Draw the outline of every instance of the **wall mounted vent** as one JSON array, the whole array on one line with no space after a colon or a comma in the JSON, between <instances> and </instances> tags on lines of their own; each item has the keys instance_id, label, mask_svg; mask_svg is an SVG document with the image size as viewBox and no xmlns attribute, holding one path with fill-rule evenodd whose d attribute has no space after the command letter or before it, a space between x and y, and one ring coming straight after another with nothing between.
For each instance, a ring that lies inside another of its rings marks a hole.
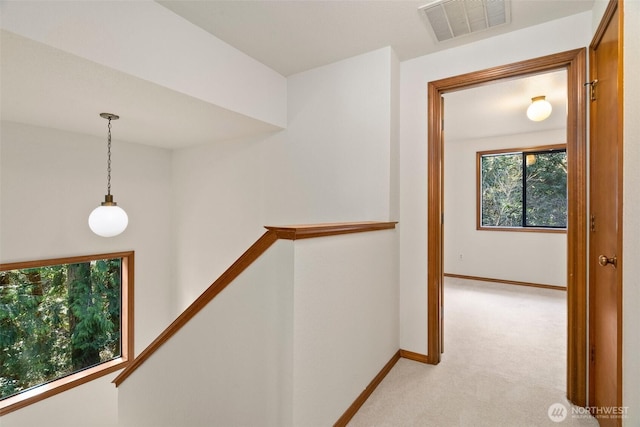
<instances>
[{"instance_id":1,"label":"wall mounted vent","mask_svg":"<svg viewBox=\"0 0 640 427\"><path fill-rule=\"evenodd\" d=\"M442 41L472 33L485 30L489 28L510 23L510 0L439 0L423 6L418 9L425 14L431 26L438 41Z\"/></svg>"}]
</instances>

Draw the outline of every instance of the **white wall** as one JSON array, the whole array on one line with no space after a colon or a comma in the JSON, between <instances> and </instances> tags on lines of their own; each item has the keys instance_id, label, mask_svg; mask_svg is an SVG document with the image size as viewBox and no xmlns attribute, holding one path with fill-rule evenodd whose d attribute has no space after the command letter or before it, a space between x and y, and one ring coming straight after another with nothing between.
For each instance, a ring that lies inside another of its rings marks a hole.
<instances>
[{"instance_id":1,"label":"white wall","mask_svg":"<svg viewBox=\"0 0 640 427\"><path fill-rule=\"evenodd\" d=\"M297 240L295 244L294 297L294 367L293 400L294 405L293 426L332 426L398 350L399 316L397 272L397 230L386 230L314 239Z\"/></svg>"},{"instance_id":2,"label":"white wall","mask_svg":"<svg viewBox=\"0 0 640 427\"><path fill-rule=\"evenodd\" d=\"M476 152L497 149L531 148L546 145L566 143L566 130L560 130L494 137L469 140L445 141L445 156L444 259L444 268L446 273L560 286L566 286L567 248L566 234L533 232L480 231L476 229L476 209L477 181Z\"/></svg>"},{"instance_id":3,"label":"white wall","mask_svg":"<svg viewBox=\"0 0 640 427\"><path fill-rule=\"evenodd\" d=\"M264 217L267 223L285 224L389 219L394 193L391 189L392 143L392 97L396 88L391 82L398 61L390 48L385 48L289 77L288 82L288 128L267 141L265 146L264 205Z\"/></svg>"},{"instance_id":4,"label":"white wall","mask_svg":"<svg viewBox=\"0 0 640 427\"><path fill-rule=\"evenodd\" d=\"M640 80L636 77L640 66L640 1L624 1L624 129L623 134L624 160L623 251L623 400L623 405L629 407L628 418L622 422L626 426L640 426L640 365L637 358L640 351L640 311L637 306L640 299L640 261L640 195L638 191L640 187L640 170L637 166L640 161L640 110L638 103L640 96Z\"/></svg>"},{"instance_id":5,"label":"white wall","mask_svg":"<svg viewBox=\"0 0 640 427\"><path fill-rule=\"evenodd\" d=\"M1 166L0 171L0 262L12 262L131 250L135 250L135 346L137 353L159 334L170 319L170 288L172 284L170 217L170 205L167 195L170 189L170 151L112 140L112 193L117 203L127 211L130 221L128 229L121 236L105 239L92 234L87 223L88 214L105 199L106 187L106 139L35 127L2 121L0 133ZM43 425L60 426L114 425L117 394L110 375L2 417L2 427Z\"/></svg>"},{"instance_id":6,"label":"white wall","mask_svg":"<svg viewBox=\"0 0 640 427\"><path fill-rule=\"evenodd\" d=\"M28 407L3 415L0 419L0 426L5 427L30 427L39 426L62 427L68 426L77 427L113 427L117 425L118 402L117 390L111 382L116 374L111 374L100 378L46 399Z\"/></svg>"},{"instance_id":7,"label":"white wall","mask_svg":"<svg viewBox=\"0 0 640 427\"><path fill-rule=\"evenodd\" d=\"M390 215L398 212L397 120L391 113L397 100L397 83L391 80L397 74L398 60L390 48L385 48L289 77L288 96L288 128L265 138L214 144L175 151L173 160L177 269L177 311L181 311L230 265L264 230L262 226L330 222L398 219Z\"/></svg>"},{"instance_id":8,"label":"white wall","mask_svg":"<svg viewBox=\"0 0 640 427\"><path fill-rule=\"evenodd\" d=\"M267 143L262 138L213 144L175 151L172 158L173 174L175 220L176 282L174 315L178 315L233 263L265 230L262 210L262 145Z\"/></svg>"},{"instance_id":9,"label":"white wall","mask_svg":"<svg viewBox=\"0 0 640 427\"><path fill-rule=\"evenodd\" d=\"M424 354L427 350L427 318L426 305L427 273L426 269L427 249L427 208L426 204L427 184L427 82L461 74L582 47L588 46L591 38L591 13L587 12L466 45L403 62L401 66L400 171L400 225L400 259L401 297L400 301L401 325L401 348Z\"/></svg>"},{"instance_id":10,"label":"white wall","mask_svg":"<svg viewBox=\"0 0 640 427\"><path fill-rule=\"evenodd\" d=\"M127 427L194 426L291 426L292 402L291 386L293 370L292 363L293 293L294 250L292 241L278 241L249 267L136 371L118 387L119 425Z\"/></svg>"}]
</instances>

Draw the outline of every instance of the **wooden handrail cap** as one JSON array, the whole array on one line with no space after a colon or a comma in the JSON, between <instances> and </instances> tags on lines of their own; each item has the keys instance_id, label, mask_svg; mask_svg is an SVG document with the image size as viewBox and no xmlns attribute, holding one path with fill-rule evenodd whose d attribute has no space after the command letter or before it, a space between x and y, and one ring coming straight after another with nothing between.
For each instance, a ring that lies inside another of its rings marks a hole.
<instances>
[{"instance_id":1,"label":"wooden handrail cap","mask_svg":"<svg viewBox=\"0 0 640 427\"><path fill-rule=\"evenodd\" d=\"M329 236L333 235L391 229L395 228L397 221L384 222L374 221L365 221L363 222L348 222L332 223L310 224L291 225L279 226L265 226L265 228L276 233L279 239L295 240L306 238Z\"/></svg>"}]
</instances>

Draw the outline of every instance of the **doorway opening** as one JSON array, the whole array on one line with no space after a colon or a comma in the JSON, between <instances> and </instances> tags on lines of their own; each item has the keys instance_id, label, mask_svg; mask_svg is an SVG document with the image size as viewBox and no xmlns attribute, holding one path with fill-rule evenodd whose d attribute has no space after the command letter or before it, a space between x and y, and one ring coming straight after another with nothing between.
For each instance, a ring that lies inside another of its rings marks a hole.
<instances>
[{"instance_id":1,"label":"doorway opening","mask_svg":"<svg viewBox=\"0 0 640 427\"><path fill-rule=\"evenodd\" d=\"M587 341L586 296L586 216L586 124L585 120L586 102L583 84L586 80L586 49L574 50L430 82L428 86L429 125L428 134L428 341L428 363L438 364L444 347L443 319L444 237L444 134L443 130L444 110L443 94L479 86L498 81L558 70L566 70L567 86L566 144L568 173L567 180L567 315L567 398L576 405L586 406Z\"/></svg>"}]
</instances>

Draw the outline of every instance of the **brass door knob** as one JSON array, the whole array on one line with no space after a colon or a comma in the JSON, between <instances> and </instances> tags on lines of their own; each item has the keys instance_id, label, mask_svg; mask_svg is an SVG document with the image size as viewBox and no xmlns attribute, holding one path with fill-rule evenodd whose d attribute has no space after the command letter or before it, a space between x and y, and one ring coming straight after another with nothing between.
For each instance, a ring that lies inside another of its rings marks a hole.
<instances>
[{"instance_id":1,"label":"brass door knob","mask_svg":"<svg viewBox=\"0 0 640 427\"><path fill-rule=\"evenodd\" d=\"M612 265L614 268L617 267L617 258L618 257L614 256L611 258L609 258L604 255L600 255L598 259L600 267L601 266L603 266Z\"/></svg>"}]
</instances>

